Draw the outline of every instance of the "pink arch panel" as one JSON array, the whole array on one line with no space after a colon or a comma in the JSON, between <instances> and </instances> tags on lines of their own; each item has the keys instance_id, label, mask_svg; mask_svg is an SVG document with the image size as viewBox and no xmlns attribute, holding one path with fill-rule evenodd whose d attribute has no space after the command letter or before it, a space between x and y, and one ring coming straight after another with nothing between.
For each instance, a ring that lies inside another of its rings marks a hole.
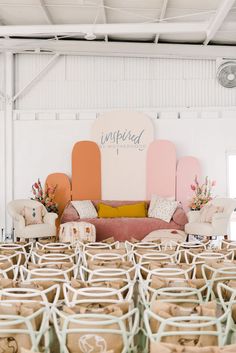
<instances>
[{"instance_id":1,"label":"pink arch panel","mask_svg":"<svg viewBox=\"0 0 236 353\"><path fill-rule=\"evenodd\" d=\"M150 199L153 194L164 197L175 197L176 171L176 151L175 146L172 142L165 140L156 140L150 144L147 153L147 199Z\"/></svg>"},{"instance_id":2,"label":"pink arch panel","mask_svg":"<svg viewBox=\"0 0 236 353\"><path fill-rule=\"evenodd\" d=\"M198 178L198 180L201 176L201 167L198 159L194 157L188 156L182 158L178 161L177 170L177 180L176 195L176 199L181 202L184 209L188 211L188 207L189 201L193 195L193 191L192 191L190 186L193 182L196 175Z\"/></svg>"},{"instance_id":3,"label":"pink arch panel","mask_svg":"<svg viewBox=\"0 0 236 353\"><path fill-rule=\"evenodd\" d=\"M95 142L89 141L80 141L75 144L73 148L72 155L72 200L100 199L101 199L101 161L100 150L98 146Z\"/></svg>"}]
</instances>

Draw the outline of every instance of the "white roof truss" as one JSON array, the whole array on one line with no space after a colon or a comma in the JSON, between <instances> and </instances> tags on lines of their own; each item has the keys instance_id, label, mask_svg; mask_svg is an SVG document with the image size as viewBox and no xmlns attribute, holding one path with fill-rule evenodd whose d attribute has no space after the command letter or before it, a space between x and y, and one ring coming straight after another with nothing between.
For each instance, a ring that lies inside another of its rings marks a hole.
<instances>
[{"instance_id":1,"label":"white roof truss","mask_svg":"<svg viewBox=\"0 0 236 353\"><path fill-rule=\"evenodd\" d=\"M54 52L60 52L59 47L70 47L70 44L62 43L57 46L54 42L75 42L71 45L74 51L74 43L77 42L79 47L81 42L87 43L91 41L95 53L98 42L109 42L107 50L112 49L112 43L138 43L142 49L143 44L156 44L180 45L182 50L183 46L194 45L202 51L201 46L215 45L224 46L231 46L236 45L236 0L0 0L0 51L12 50L14 53L24 49L26 41L28 50L45 50L45 47Z\"/></svg>"},{"instance_id":2,"label":"white roof truss","mask_svg":"<svg viewBox=\"0 0 236 353\"><path fill-rule=\"evenodd\" d=\"M165 17L168 1L169 0L163 0L161 11L159 19L159 21L163 20L164 16ZM158 43L159 37L159 33L157 33L155 37L155 43Z\"/></svg>"},{"instance_id":3,"label":"white roof truss","mask_svg":"<svg viewBox=\"0 0 236 353\"><path fill-rule=\"evenodd\" d=\"M235 2L235 0L222 0L220 5L217 10L215 15L208 29L207 28L207 33L206 38L204 42L204 45L207 45L213 38L222 25L225 19Z\"/></svg>"},{"instance_id":4,"label":"white roof truss","mask_svg":"<svg viewBox=\"0 0 236 353\"><path fill-rule=\"evenodd\" d=\"M93 33L96 35L123 34L153 34L157 33L161 34L180 33L202 33L207 31L207 23L204 21L195 23L189 22L173 23L169 22L153 23L126 23L125 25L120 23L112 24L78 24L73 25L69 24L56 25L31 25L23 26L25 25L17 26L0 26L0 36L31 36L65 35L71 35Z\"/></svg>"}]
</instances>

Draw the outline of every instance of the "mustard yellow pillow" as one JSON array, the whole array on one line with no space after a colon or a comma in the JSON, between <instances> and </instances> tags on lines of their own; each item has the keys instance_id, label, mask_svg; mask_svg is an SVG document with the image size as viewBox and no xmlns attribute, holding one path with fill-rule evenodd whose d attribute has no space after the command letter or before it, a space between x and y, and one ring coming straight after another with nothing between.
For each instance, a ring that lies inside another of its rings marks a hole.
<instances>
[{"instance_id":1,"label":"mustard yellow pillow","mask_svg":"<svg viewBox=\"0 0 236 353\"><path fill-rule=\"evenodd\" d=\"M98 217L101 218L119 218L123 217L136 218L143 218L147 216L147 206L145 202L141 202L136 204L119 206L120 207L114 207L100 203L98 206Z\"/></svg>"}]
</instances>

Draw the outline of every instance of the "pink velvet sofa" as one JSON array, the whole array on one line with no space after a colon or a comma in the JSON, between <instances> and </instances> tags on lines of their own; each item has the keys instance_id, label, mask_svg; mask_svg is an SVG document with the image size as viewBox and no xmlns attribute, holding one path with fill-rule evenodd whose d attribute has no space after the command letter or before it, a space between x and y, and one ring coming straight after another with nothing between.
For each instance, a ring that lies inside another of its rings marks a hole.
<instances>
[{"instance_id":1,"label":"pink velvet sofa","mask_svg":"<svg viewBox=\"0 0 236 353\"><path fill-rule=\"evenodd\" d=\"M141 240L152 231L162 229L170 229L183 230L186 223L188 222L187 217L183 209L180 207L177 208L170 222L168 223L160 219L152 218L110 218L80 219L78 214L76 210L71 203L68 203L63 212L61 219L61 223L76 221L83 221L91 223L95 225L96 229L96 237L98 242L108 237L113 236L116 240L123 241L128 240L132 237ZM102 203L115 207L122 205L138 203L140 201L116 201L92 200L93 204L97 208L98 203L102 202Z\"/></svg>"}]
</instances>

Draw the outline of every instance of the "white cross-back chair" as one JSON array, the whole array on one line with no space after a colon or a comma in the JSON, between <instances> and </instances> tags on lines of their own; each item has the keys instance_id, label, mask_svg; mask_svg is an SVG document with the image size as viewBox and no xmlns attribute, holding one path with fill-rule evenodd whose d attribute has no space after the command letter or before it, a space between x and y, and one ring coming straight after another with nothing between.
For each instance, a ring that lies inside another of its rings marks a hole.
<instances>
[{"instance_id":1,"label":"white cross-back chair","mask_svg":"<svg viewBox=\"0 0 236 353\"><path fill-rule=\"evenodd\" d=\"M23 244L15 243L0 243L0 250L13 250L17 252L17 251L22 252L26 252L26 253L31 251L33 246L33 244L31 241L30 243Z\"/></svg>"},{"instance_id":2,"label":"white cross-back chair","mask_svg":"<svg viewBox=\"0 0 236 353\"><path fill-rule=\"evenodd\" d=\"M171 240L165 240L167 241L163 241L160 243L160 247L162 251L171 250L177 250L178 248L179 243L175 242L177 241Z\"/></svg>"},{"instance_id":3,"label":"white cross-back chair","mask_svg":"<svg viewBox=\"0 0 236 353\"><path fill-rule=\"evenodd\" d=\"M107 261L105 262L112 261L110 262L117 261L130 261L132 258L132 252L122 254L111 250L111 252L103 252L101 248L101 252L95 254L88 251L85 251L83 255L83 262L86 267L87 265L87 261Z\"/></svg>"},{"instance_id":4,"label":"white cross-back chair","mask_svg":"<svg viewBox=\"0 0 236 353\"><path fill-rule=\"evenodd\" d=\"M156 289L152 287L146 283L140 283L139 288L139 292L142 303L145 307L149 307L153 301L157 300L159 301L173 303L177 304L179 303L192 304L194 305L203 303L203 293L206 287L206 286L199 289L185 286L181 286L181 281L184 285L185 280L180 280L177 281L178 285L171 287L167 287Z\"/></svg>"},{"instance_id":5,"label":"white cross-back chair","mask_svg":"<svg viewBox=\"0 0 236 353\"><path fill-rule=\"evenodd\" d=\"M224 254L220 252L214 252L208 251L206 250L199 253L194 253L188 250L186 252L185 250L185 255L186 263L190 264L191 263L202 262L212 260L212 261L217 260L226 260L233 261L234 257L234 251L230 251L225 254ZM189 260L192 259L192 261Z\"/></svg>"},{"instance_id":6,"label":"white cross-back chair","mask_svg":"<svg viewBox=\"0 0 236 353\"><path fill-rule=\"evenodd\" d=\"M116 341L116 337L120 336L122 338L123 346L121 353L125 353L134 351L134 337L138 330L139 314L138 310L136 308L130 311L126 314L120 317L107 314L83 314L67 315L63 312L55 308L53 311L53 317L54 325L59 341L61 353L69 353L67 345L69 335L73 334L74 338L76 333L78 336L77 340L79 348L83 347L84 340L87 348L88 348L86 340L94 336L94 343L99 342L98 347L91 347L91 352L94 351L100 347L100 352L107 352L108 350L112 350L113 347L108 347L105 338L101 337L102 334L111 336L114 335L113 345ZM132 322L132 325L126 325ZM71 325L74 328L70 328ZM111 328L112 325L115 328Z\"/></svg>"},{"instance_id":7,"label":"white cross-back chair","mask_svg":"<svg viewBox=\"0 0 236 353\"><path fill-rule=\"evenodd\" d=\"M21 287L11 288L5 288L0 290L0 300L3 301L7 301L10 303L20 303L18 302L24 303L35 302L39 303L43 306L47 307L48 310L51 310L52 307L57 304L57 302L59 298L60 290L60 286L57 284L53 285L50 287L44 290L35 288L31 288L30 289L29 284L34 283L29 281L30 282L21 282ZM48 300L48 294L49 296L52 292L54 296L53 302L51 304Z\"/></svg>"},{"instance_id":8,"label":"white cross-back chair","mask_svg":"<svg viewBox=\"0 0 236 353\"><path fill-rule=\"evenodd\" d=\"M112 268L106 267L93 270L91 270L83 266L80 266L79 273L80 271L80 277L82 281L90 281L96 279L105 280L103 281L120 278L118 279L125 279L131 282L132 283L136 281L137 273L136 266L131 267L128 269L116 268Z\"/></svg>"},{"instance_id":9,"label":"white cross-back chair","mask_svg":"<svg viewBox=\"0 0 236 353\"><path fill-rule=\"evenodd\" d=\"M176 279L183 278L187 280L190 279L195 278L196 268L197 267L193 264L194 265L190 266L186 269L175 267L173 265L169 267L159 268L154 269L150 270L144 267L139 265L138 270L138 275L140 280L145 280L145 278L148 283L152 280L153 276L159 277L165 279L165 278L170 279ZM142 273L145 273L144 277L143 277Z\"/></svg>"},{"instance_id":10,"label":"white cross-back chair","mask_svg":"<svg viewBox=\"0 0 236 353\"><path fill-rule=\"evenodd\" d=\"M185 250L190 249L201 249L206 250L208 246L210 243L210 241L203 243L204 242L194 241L192 242L183 242L178 244L177 249L177 250L181 250L181 249Z\"/></svg>"},{"instance_id":11,"label":"white cross-back chair","mask_svg":"<svg viewBox=\"0 0 236 353\"><path fill-rule=\"evenodd\" d=\"M223 346L227 341L229 333L230 327L227 323L225 328L222 324L227 320L229 323L230 312L228 309L223 315L218 318L209 316L205 316L191 315L191 318L186 312L186 316L182 316L167 318L165 319L156 314L149 309L146 309L144 313L144 319L146 334L150 341L155 342L161 342L163 338L172 336L178 336L180 335L186 338L192 336L206 335L210 336L217 337L218 345ZM150 324L150 319L154 320L160 325L156 333L152 331Z\"/></svg>"},{"instance_id":12,"label":"white cross-back chair","mask_svg":"<svg viewBox=\"0 0 236 353\"><path fill-rule=\"evenodd\" d=\"M139 252L134 252L134 259L136 259L136 262L141 265L143 266L146 264L150 264L150 262L164 262L175 263L177 255L174 253L175 254L170 254L162 252L156 251L158 252L153 252L141 254L137 253Z\"/></svg>"},{"instance_id":13,"label":"white cross-back chair","mask_svg":"<svg viewBox=\"0 0 236 353\"><path fill-rule=\"evenodd\" d=\"M153 242L142 242L132 243L128 241L125 241L125 246L128 252L131 251L139 250L143 249L148 250L148 249L157 250L161 250L161 245Z\"/></svg>"},{"instance_id":14,"label":"white cross-back chair","mask_svg":"<svg viewBox=\"0 0 236 353\"><path fill-rule=\"evenodd\" d=\"M101 300L107 303L113 303L115 300L120 302L127 301L131 301L133 294L133 283L126 282L124 286L118 289L110 287L106 287L105 285L96 286L96 282L92 281L93 282L86 282L94 285L92 286L81 288L73 288L70 284L66 283L63 284L63 291L66 305L72 306L78 303L87 303L90 299L90 302L96 303L100 303Z\"/></svg>"},{"instance_id":15,"label":"white cross-back chair","mask_svg":"<svg viewBox=\"0 0 236 353\"><path fill-rule=\"evenodd\" d=\"M98 242L83 243L79 241L78 241L74 243L73 244L77 251L78 249L81 250L83 252L88 251L92 249L118 249L120 244L119 241L116 241L112 243Z\"/></svg>"},{"instance_id":16,"label":"white cross-back chair","mask_svg":"<svg viewBox=\"0 0 236 353\"><path fill-rule=\"evenodd\" d=\"M61 269L46 267L39 268L29 269L23 266L20 266L20 277L21 281L25 281L25 282L33 280L34 281L44 281L46 280L55 281L55 283L59 283L70 282L71 278L71 273L73 278L77 278L78 274L78 267L79 266L75 265L73 266L65 269Z\"/></svg>"},{"instance_id":17,"label":"white cross-back chair","mask_svg":"<svg viewBox=\"0 0 236 353\"><path fill-rule=\"evenodd\" d=\"M0 334L2 337L5 333L8 338L11 333L14 338L14 335L25 335L29 336L31 344L30 350L35 351L39 351L39 344L44 336L45 353L49 353L50 350L49 345L49 315L50 313L47 307L42 307L30 315L29 316L13 315L8 314L0 315ZM11 302L5 301L0 303L0 305L4 307L14 306L18 302L9 301ZM39 329L35 328L35 320L39 321L40 325Z\"/></svg>"},{"instance_id":18,"label":"white cross-back chair","mask_svg":"<svg viewBox=\"0 0 236 353\"><path fill-rule=\"evenodd\" d=\"M71 244L58 242L59 243L51 242L53 243L49 243L43 244L45 243L36 242L36 244L35 246L37 250L41 250L42 251L46 250L54 252L60 251L71 250L73 249Z\"/></svg>"},{"instance_id":19,"label":"white cross-back chair","mask_svg":"<svg viewBox=\"0 0 236 353\"><path fill-rule=\"evenodd\" d=\"M226 283L232 280L236 280L236 266L232 264L232 266L224 267L224 264L222 264L222 268L214 268L206 264L202 264L202 271L203 277L206 283L208 288L207 293L205 300L208 301L211 299L215 299L216 294L213 288L217 288L218 283L222 283L226 282ZM210 279L208 273L210 272L211 273L210 277Z\"/></svg>"},{"instance_id":20,"label":"white cross-back chair","mask_svg":"<svg viewBox=\"0 0 236 353\"><path fill-rule=\"evenodd\" d=\"M0 264L4 265L3 266L3 268L0 268L0 278L9 278L15 280L16 280L18 276L18 272L21 261L21 253L14 253L16 254L6 255L0 255ZM7 267L4 266L6 265Z\"/></svg>"},{"instance_id":21,"label":"white cross-back chair","mask_svg":"<svg viewBox=\"0 0 236 353\"><path fill-rule=\"evenodd\" d=\"M80 263L81 257L80 253L69 254L63 253L56 253L52 252L52 253L39 254L36 252L32 252L31 257L33 263L36 264L41 264L48 263L53 264L51 263L59 264L67 262L69 263L76 264Z\"/></svg>"}]
</instances>

